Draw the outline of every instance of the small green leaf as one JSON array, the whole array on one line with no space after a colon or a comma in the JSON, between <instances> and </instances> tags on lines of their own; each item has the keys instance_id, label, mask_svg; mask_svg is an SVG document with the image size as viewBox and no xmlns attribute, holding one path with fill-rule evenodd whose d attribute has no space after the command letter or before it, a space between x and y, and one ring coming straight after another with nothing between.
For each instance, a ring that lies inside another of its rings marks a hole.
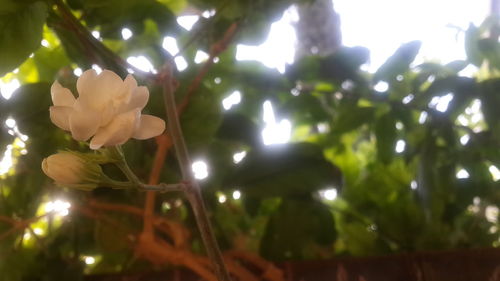
<instances>
[{"instance_id":1,"label":"small green leaf","mask_svg":"<svg viewBox=\"0 0 500 281\"><path fill-rule=\"evenodd\" d=\"M480 32L478 28L472 24L471 24L465 33L465 51L469 62L478 67L480 67L482 63L483 59L483 58L479 49L478 43L480 36Z\"/></svg>"},{"instance_id":2,"label":"small green leaf","mask_svg":"<svg viewBox=\"0 0 500 281\"><path fill-rule=\"evenodd\" d=\"M417 55L420 49L421 45L421 41L411 41L400 46L396 51L377 71L374 75L374 82L382 80L387 81L394 79L398 75L402 74L408 70L410 65L413 61Z\"/></svg>"},{"instance_id":3,"label":"small green leaf","mask_svg":"<svg viewBox=\"0 0 500 281\"><path fill-rule=\"evenodd\" d=\"M260 137L260 131L256 124L251 120L245 116L241 114L237 113L227 113L223 115L223 119L217 132L217 137L221 139L240 142L252 146L259 146L262 141Z\"/></svg>"},{"instance_id":4,"label":"small green leaf","mask_svg":"<svg viewBox=\"0 0 500 281\"><path fill-rule=\"evenodd\" d=\"M284 199L277 211L271 215L261 242L260 253L266 258L273 260L285 260L311 258L317 257L317 253L314 252L314 246L327 246L335 241L336 237L336 233L334 219L327 206L311 198L307 198Z\"/></svg>"},{"instance_id":5,"label":"small green leaf","mask_svg":"<svg viewBox=\"0 0 500 281\"><path fill-rule=\"evenodd\" d=\"M498 70L500 70L500 45L497 40L490 38L484 38L486 39L482 39L477 42L479 49L484 56L488 61L489 62L489 66Z\"/></svg>"},{"instance_id":6,"label":"small green leaf","mask_svg":"<svg viewBox=\"0 0 500 281\"><path fill-rule=\"evenodd\" d=\"M23 5L14 9L10 9L8 13L2 14L0 21L0 76L2 76L7 72L11 71L21 64L32 53L39 47L42 37L43 26L47 17L47 5L43 2L39 1L25 6ZM13 2L8 0L8 3Z\"/></svg>"},{"instance_id":7,"label":"small green leaf","mask_svg":"<svg viewBox=\"0 0 500 281\"><path fill-rule=\"evenodd\" d=\"M346 105L341 107L340 111L333 123L333 127L332 132L336 134L342 134L353 130L367 123L372 121L376 110L372 107L362 107Z\"/></svg>"},{"instance_id":8,"label":"small green leaf","mask_svg":"<svg viewBox=\"0 0 500 281\"><path fill-rule=\"evenodd\" d=\"M377 140L377 156L380 161L387 164L391 161L394 154L397 135L396 126L396 121L394 117L391 113L387 113L378 118L375 124L375 133Z\"/></svg>"},{"instance_id":9,"label":"small green leaf","mask_svg":"<svg viewBox=\"0 0 500 281\"><path fill-rule=\"evenodd\" d=\"M316 190L324 188L328 186L340 186L342 181L340 170L335 166L324 159L320 147L310 143L294 143L296 144L276 145L271 145L255 149L249 152L242 162L238 164L234 171L227 180L225 186L228 188L241 187L242 191L250 196L262 197L285 196L292 196L308 194Z\"/></svg>"}]
</instances>

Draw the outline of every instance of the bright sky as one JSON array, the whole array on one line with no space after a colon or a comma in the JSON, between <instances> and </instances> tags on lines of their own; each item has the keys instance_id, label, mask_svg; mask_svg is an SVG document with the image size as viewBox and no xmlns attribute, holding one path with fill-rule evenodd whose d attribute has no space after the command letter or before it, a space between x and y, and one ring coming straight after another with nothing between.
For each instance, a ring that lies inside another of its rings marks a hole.
<instances>
[{"instance_id":1,"label":"bright sky","mask_svg":"<svg viewBox=\"0 0 500 281\"><path fill-rule=\"evenodd\" d=\"M466 58L463 47L463 33L458 32L458 28L466 30L471 22L478 26L489 13L490 0L422 0L418 1L404 0L334 0L334 9L341 15L341 23L343 43L347 46L364 46L371 50L371 61L370 70L374 70L403 43L414 40L421 40L423 43L419 60L426 59L437 59L445 63L453 60Z\"/></svg>"},{"instance_id":2,"label":"bright sky","mask_svg":"<svg viewBox=\"0 0 500 281\"><path fill-rule=\"evenodd\" d=\"M422 0L418 1L406 0L334 0L334 8L341 17L341 28L343 44L347 46L364 46L371 50L371 63L368 69L374 71L403 43L414 40L421 40L423 44L417 61L430 60L438 60L444 63L465 58L463 46L463 35L458 29L466 30L471 22L478 26L489 13L490 0ZM285 64L293 61L296 38L292 23L298 20L298 15L293 7L286 11L281 19L273 24L267 41L258 46L239 45L237 51L237 60L259 60L267 66L283 72Z\"/></svg>"}]
</instances>

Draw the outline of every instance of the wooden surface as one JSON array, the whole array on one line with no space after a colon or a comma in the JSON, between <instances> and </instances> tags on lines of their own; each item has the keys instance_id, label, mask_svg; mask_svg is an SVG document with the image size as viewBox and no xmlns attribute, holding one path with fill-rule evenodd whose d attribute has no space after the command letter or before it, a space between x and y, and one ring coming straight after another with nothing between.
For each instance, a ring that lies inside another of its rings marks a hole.
<instances>
[{"instance_id":1,"label":"wooden surface","mask_svg":"<svg viewBox=\"0 0 500 281\"><path fill-rule=\"evenodd\" d=\"M440 252L434 252L378 257L348 258L341 258L332 260L288 262L276 264L285 271L286 281L477 281L500 281L500 249L482 249L478 250L471 250ZM170 271L116 274L87 276L84 281L175 281L179 280L186 281L196 281L201 279L189 272L180 269Z\"/></svg>"}]
</instances>

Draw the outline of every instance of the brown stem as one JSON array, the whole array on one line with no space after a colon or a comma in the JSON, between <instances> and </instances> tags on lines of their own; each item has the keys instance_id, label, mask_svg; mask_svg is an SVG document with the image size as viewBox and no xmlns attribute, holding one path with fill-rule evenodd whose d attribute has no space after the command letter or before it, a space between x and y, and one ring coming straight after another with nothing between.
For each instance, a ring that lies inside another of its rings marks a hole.
<instances>
[{"instance_id":1,"label":"brown stem","mask_svg":"<svg viewBox=\"0 0 500 281\"><path fill-rule=\"evenodd\" d=\"M165 159L167 152L172 145L170 139L165 135L161 135L156 138L157 142L157 149L154 160L148 183L152 185L158 184L161 171L164 165ZM153 233L154 207L156 195L156 191L147 191L144 209L144 217L143 232L148 232Z\"/></svg>"},{"instance_id":2,"label":"brown stem","mask_svg":"<svg viewBox=\"0 0 500 281\"><path fill-rule=\"evenodd\" d=\"M234 37L239 27L238 23L233 23L226 31L222 39L216 42L211 48L208 60L204 64L194 79L190 84L184 97L178 107L178 112L181 113L185 110L192 96L196 91L206 75L213 64L216 57L226 50L231 41Z\"/></svg>"},{"instance_id":3,"label":"brown stem","mask_svg":"<svg viewBox=\"0 0 500 281\"><path fill-rule=\"evenodd\" d=\"M162 77L164 90L163 92L166 112L167 116L168 133L170 134L176 153L177 158L181 171L183 180L188 183L185 191L187 198L191 204L198 227L208 255L211 261L219 281L231 281L217 242L214 235L201 194L200 188L191 170L191 163L185 141L183 135L178 116L173 90L172 63L167 63Z\"/></svg>"},{"instance_id":4,"label":"brown stem","mask_svg":"<svg viewBox=\"0 0 500 281\"><path fill-rule=\"evenodd\" d=\"M47 214L42 215L32 218L17 222L18 223L13 224L13 226L8 230L2 233L0 233L0 240L2 240L9 236L10 235L18 231L23 230L28 227L29 227L30 224L40 219L49 215L51 214L49 213L45 213Z\"/></svg>"}]
</instances>

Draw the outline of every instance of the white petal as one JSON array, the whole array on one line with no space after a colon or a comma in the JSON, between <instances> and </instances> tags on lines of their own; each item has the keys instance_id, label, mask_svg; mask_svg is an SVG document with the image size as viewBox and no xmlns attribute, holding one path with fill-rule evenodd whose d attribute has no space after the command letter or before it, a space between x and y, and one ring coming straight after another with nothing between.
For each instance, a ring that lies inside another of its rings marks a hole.
<instances>
[{"instance_id":1,"label":"white petal","mask_svg":"<svg viewBox=\"0 0 500 281\"><path fill-rule=\"evenodd\" d=\"M107 126L99 128L96 134L92 139L90 144L90 148L96 150L103 146L107 146L118 145L125 143L132 135L136 128L138 124L140 114L140 110L136 109L128 112L117 115Z\"/></svg>"},{"instance_id":2,"label":"white petal","mask_svg":"<svg viewBox=\"0 0 500 281\"><path fill-rule=\"evenodd\" d=\"M51 89L51 97L54 105L57 106L69 106L69 107L73 106L74 102L75 102L75 98L69 89L62 87L60 83L57 80L52 84Z\"/></svg>"},{"instance_id":3,"label":"white petal","mask_svg":"<svg viewBox=\"0 0 500 281\"><path fill-rule=\"evenodd\" d=\"M98 113L90 111L82 111L74 110L71 114L69 119L70 123L70 128L73 138L77 140L84 141L88 140L92 136L96 133L99 126L100 121L101 117Z\"/></svg>"},{"instance_id":4,"label":"white petal","mask_svg":"<svg viewBox=\"0 0 500 281\"><path fill-rule=\"evenodd\" d=\"M138 129L134 133L133 138L138 139L146 139L154 137L159 135L163 133L165 129L165 121L160 118L150 115L141 115L140 119L140 123Z\"/></svg>"},{"instance_id":5,"label":"white petal","mask_svg":"<svg viewBox=\"0 0 500 281\"><path fill-rule=\"evenodd\" d=\"M107 70L103 70L98 76L96 82L98 83L100 92L103 94L107 94L113 96L114 96L116 92L122 89L124 81L115 73L112 71Z\"/></svg>"},{"instance_id":6,"label":"white petal","mask_svg":"<svg viewBox=\"0 0 500 281\"><path fill-rule=\"evenodd\" d=\"M108 104L104 106L101 112L101 119L99 123L99 127L103 127L109 124L116 115L116 112L114 107L112 104Z\"/></svg>"},{"instance_id":7,"label":"white petal","mask_svg":"<svg viewBox=\"0 0 500 281\"><path fill-rule=\"evenodd\" d=\"M138 108L143 109L146 105L148 101L149 97L149 93L148 88L144 86L140 86L140 87L135 88L133 92L132 91L132 96L127 108L129 110L136 108Z\"/></svg>"},{"instance_id":8,"label":"white petal","mask_svg":"<svg viewBox=\"0 0 500 281\"><path fill-rule=\"evenodd\" d=\"M118 93L127 99L125 100L128 104L129 99L130 100L132 93L135 88L137 88L137 83L134 77L130 74L129 73L123 82L121 92L122 93Z\"/></svg>"},{"instance_id":9,"label":"white petal","mask_svg":"<svg viewBox=\"0 0 500 281\"><path fill-rule=\"evenodd\" d=\"M94 77L87 75L84 80L80 81L82 77L81 76L77 82L77 85L80 97L81 102L87 107L96 110L101 110L105 104L109 104L116 95L117 92L121 91L123 85L123 81L118 75L111 71L107 70L103 70L100 74Z\"/></svg>"},{"instance_id":10,"label":"white petal","mask_svg":"<svg viewBox=\"0 0 500 281\"><path fill-rule=\"evenodd\" d=\"M95 82L97 75L96 71L94 69L91 69L84 71L77 81L77 88L78 94L80 97L83 93L92 92L94 88L96 83Z\"/></svg>"},{"instance_id":11,"label":"white petal","mask_svg":"<svg viewBox=\"0 0 500 281\"><path fill-rule=\"evenodd\" d=\"M66 106L52 106L49 108L50 114L50 118L53 123L60 128L64 130L68 131L70 130L69 119L70 113L74 110L70 107Z\"/></svg>"}]
</instances>

